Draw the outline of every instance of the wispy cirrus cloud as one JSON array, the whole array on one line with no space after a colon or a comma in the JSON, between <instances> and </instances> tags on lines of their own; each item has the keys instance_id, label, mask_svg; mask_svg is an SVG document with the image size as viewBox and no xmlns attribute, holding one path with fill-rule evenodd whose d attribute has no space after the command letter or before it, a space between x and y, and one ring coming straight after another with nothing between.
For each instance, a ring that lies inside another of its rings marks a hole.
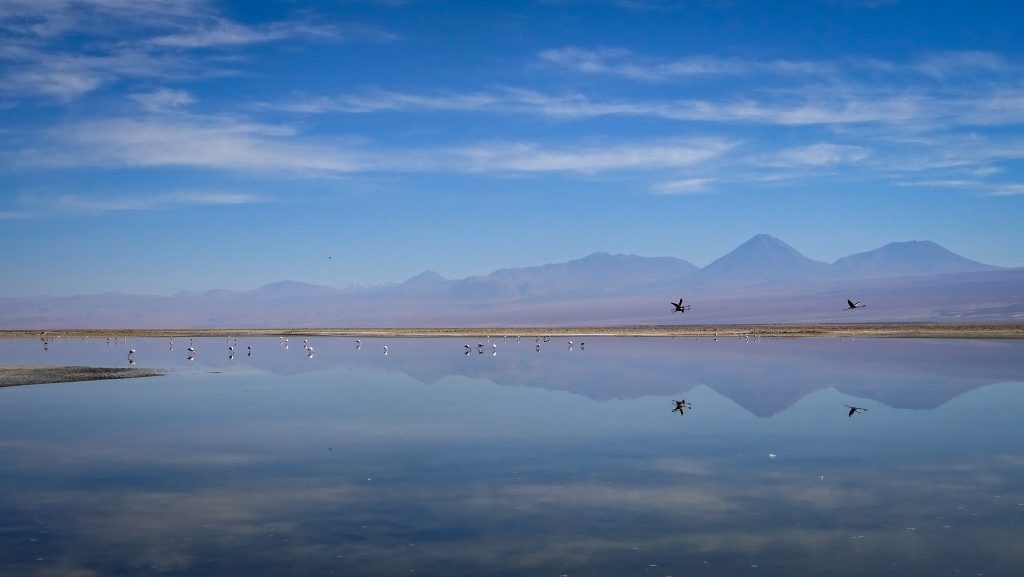
<instances>
[{"instance_id":1,"label":"wispy cirrus cloud","mask_svg":"<svg viewBox=\"0 0 1024 577\"><path fill-rule=\"evenodd\" d=\"M419 112L446 111L535 114L559 119L583 119L607 116L642 116L679 121L795 125L871 123L897 123L934 116L938 113L928 99L909 95L878 97L849 95L845 98L831 99L811 93L797 98L786 96L773 99L732 97L717 101L697 99L663 100L633 100L599 99L578 93L550 94L528 89L507 89L495 92L428 94L373 90L362 93L294 100L277 105L262 105L280 111L311 114L326 113Z\"/></svg>"},{"instance_id":2,"label":"wispy cirrus cloud","mask_svg":"<svg viewBox=\"0 0 1024 577\"><path fill-rule=\"evenodd\" d=\"M618 171L657 170L695 166L721 156L736 146L736 141L714 137L634 140L584 145L556 145L527 141L502 141L446 144L441 146L395 148L357 139L324 139L311 137L286 124L270 124L224 117L178 114L155 115L147 118L119 117L91 120L60 127L48 133L45 141L7 157L7 165L23 169L93 167L186 167L239 172L260 172L315 177L374 172L538 173L555 172L594 174ZM172 100L181 95L167 95Z\"/></svg>"},{"instance_id":3,"label":"wispy cirrus cloud","mask_svg":"<svg viewBox=\"0 0 1024 577\"><path fill-rule=\"evenodd\" d=\"M70 212L104 213L108 212L162 210L198 206L216 206L254 204L266 202L266 198L256 194L227 191L174 191L150 194L106 195L63 194L47 199L47 203L59 211Z\"/></svg>"},{"instance_id":4,"label":"wispy cirrus cloud","mask_svg":"<svg viewBox=\"0 0 1024 577\"><path fill-rule=\"evenodd\" d=\"M195 64L190 58L178 55L161 55L143 52L117 50L98 55L73 53L51 52L31 48L19 51L19 58L11 64L6 74L0 73L0 95L20 99L40 96L68 102L124 78L143 79L161 78L166 80L181 79L198 74Z\"/></svg>"},{"instance_id":5,"label":"wispy cirrus cloud","mask_svg":"<svg viewBox=\"0 0 1024 577\"><path fill-rule=\"evenodd\" d=\"M796 77L839 78L866 70L878 73L905 77L909 75L939 79L976 73L997 74L1017 73L1020 69L999 54L981 51L934 51L906 61L899 61L850 57L841 60L769 59L764 60L707 54L697 54L671 59L643 56L623 48L586 48L569 46L540 51L536 56L540 62L561 70L583 74L617 76L635 80L658 81L717 76L742 76L758 74Z\"/></svg>"},{"instance_id":6,"label":"wispy cirrus cloud","mask_svg":"<svg viewBox=\"0 0 1024 577\"><path fill-rule=\"evenodd\" d=\"M915 62L911 63L910 68L923 75L938 79L942 79L954 76L977 73L1004 73L1012 71L1016 68L1001 55L989 52L977 51L946 51L929 53L923 56Z\"/></svg>"},{"instance_id":7,"label":"wispy cirrus cloud","mask_svg":"<svg viewBox=\"0 0 1024 577\"><path fill-rule=\"evenodd\" d=\"M986 196L999 197L1024 196L1024 183L987 182L977 178L975 179L947 179L925 180L896 182L895 186L928 189L953 189L974 192Z\"/></svg>"},{"instance_id":8,"label":"wispy cirrus cloud","mask_svg":"<svg viewBox=\"0 0 1024 577\"><path fill-rule=\"evenodd\" d=\"M791 126L860 124L867 123L902 124L913 122L930 122L944 117L957 123L956 115L959 110L960 122L994 121L1001 109L1012 109L1014 102L1011 94L994 103L989 96L978 100L959 98L946 100L916 94L887 95L861 94L852 89L839 96L832 91L812 90L745 96L730 96L719 99L605 99L592 97L578 92L554 94L528 89L506 89L488 92L419 94L406 92L371 90L365 92L290 100L280 104L263 104L260 108L303 114L449 111L506 114L533 114L557 119L580 120L612 116L658 118L682 122L713 123L741 123Z\"/></svg>"},{"instance_id":9,"label":"wispy cirrus cloud","mask_svg":"<svg viewBox=\"0 0 1024 577\"><path fill-rule=\"evenodd\" d=\"M988 193L992 196L1024 196L1024 183L1006 183L997 185Z\"/></svg>"},{"instance_id":10,"label":"wispy cirrus cloud","mask_svg":"<svg viewBox=\"0 0 1024 577\"><path fill-rule=\"evenodd\" d=\"M589 174L618 170L656 170L695 166L713 160L735 147L736 142L718 138L698 138L689 140L645 142L599 146L555 148L520 143L488 145L457 148L452 151L456 164L475 172L495 171L512 172L575 172Z\"/></svg>"},{"instance_id":11,"label":"wispy cirrus cloud","mask_svg":"<svg viewBox=\"0 0 1024 577\"><path fill-rule=\"evenodd\" d=\"M139 212L161 210L172 210L193 207L205 207L256 204L270 202L270 197L251 193L220 190L183 190L156 192L134 190L130 192L115 193L80 192L66 193L38 192L17 194L8 209L0 211L0 220L29 219L65 215L98 215L116 212Z\"/></svg>"},{"instance_id":12,"label":"wispy cirrus cloud","mask_svg":"<svg viewBox=\"0 0 1024 577\"><path fill-rule=\"evenodd\" d=\"M143 2L132 0L7 0L0 5L0 29L6 33L8 41L17 40L24 42L44 42L71 33L87 35L114 36L117 30L124 32L141 28L172 27L196 20L214 17L216 13L209 0L150 0Z\"/></svg>"},{"instance_id":13,"label":"wispy cirrus cloud","mask_svg":"<svg viewBox=\"0 0 1024 577\"><path fill-rule=\"evenodd\" d=\"M89 120L64 127L50 134L51 140L44 146L49 151L40 155L31 150L16 158L15 162L21 166L58 167L96 166L109 167L192 167L222 170L333 174L354 172L370 164L356 152L336 143L332 146L299 139L294 127L226 118L179 115L140 118L120 117Z\"/></svg>"},{"instance_id":14,"label":"wispy cirrus cloud","mask_svg":"<svg viewBox=\"0 0 1024 577\"><path fill-rule=\"evenodd\" d=\"M905 181L893 183L897 186L904 187L937 188L963 189L968 188L979 188L982 184L976 180L954 179L934 179L930 180Z\"/></svg>"},{"instance_id":15,"label":"wispy cirrus cloud","mask_svg":"<svg viewBox=\"0 0 1024 577\"><path fill-rule=\"evenodd\" d=\"M67 102L123 79L189 79L224 73L228 66L223 59L210 58L210 52L236 51L251 45L287 42L299 43L365 40L377 42L394 40L395 36L388 31L370 26L339 23L319 23L307 18L252 24L235 21L219 13L213 3L205 0L135 2L122 0L11 0L0 7L0 94L9 98L47 97Z\"/></svg>"},{"instance_id":16,"label":"wispy cirrus cloud","mask_svg":"<svg viewBox=\"0 0 1024 577\"><path fill-rule=\"evenodd\" d=\"M660 60L639 56L628 50L613 48L589 49L573 47L543 50L536 55L541 62L570 71L588 74L614 75L636 80L659 81L688 77L744 75L758 73L789 75L794 74L821 74L833 72L829 63L803 60L754 60L714 55L695 55L669 60Z\"/></svg>"},{"instance_id":17,"label":"wispy cirrus cloud","mask_svg":"<svg viewBox=\"0 0 1024 577\"><path fill-rule=\"evenodd\" d=\"M684 178L659 182L654 185L654 193L658 195L687 195L704 193L708 191L710 186L717 179L711 178Z\"/></svg>"},{"instance_id":18,"label":"wispy cirrus cloud","mask_svg":"<svg viewBox=\"0 0 1024 577\"><path fill-rule=\"evenodd\" d=\"M274 42L292 39L300 39L304 41L340 41L354 39L366 39L378 41L389 41L398 38L393 34L382 30L364 26L349 26L325 25L306 22L277 22L260 26L247 25L224 19L217 19L184 32L153 37L147 41L150 46L160 47L194 49L241 46Z\"/></svg>"},{"instance_id":19,"label":"wispy cirrus cloud","mask_svg":"<svg viewBox=\"0 0 1024 577\"><path fill-rule=\"evenodd\" d=\"M3 137L20 145L0 155L0 163L13 170L24 170L102 167L109 168L183 167L243 174L257 173L288 177L327 178L376 173L487 173L497 175L560 173L584 176L621 173L647 180L654 194L691 194L707 190L726 172L731 183L781 181L861 167L896 183L985 179L999 173L1001 164L1024 158L1024 143L1010 138L949 138L943 135L916 138L910 147L898 141L899 152L894 152L883 138L854 131L839 139L780 145L755 139L724 138L709 131L697 136L598 140L581 143L555 143L539 139L527 139L436 143L430 146L382 144L363 138L331 138L304 133L298 125L254 121L242 118L193 114L183 110L192 97L187 92L159 91L135 96L150 113L140 117L129 116L101 118L58 126L34 138L15 132ZM683 176L671 177L681 169L687 169Z\"/></svg>"},{"instance_id":20,"label":"wispy cirrus cloud","mask_svg":"<svg viewBox=\"0 0 1024 577\"><path fill-rule=\"evenodd\" d=\"M261 108L301 114L345 113L368 113L386 111L470 111L505 110L510 101L501 95L484 92L462 93L417 94L395 91L372 90L361 93L344 94L332 97L322 96L288 101L282 104L262 104Z\"/></svg>"},{"instance_id":21,"label":"wispy cirrus cloud","mask_svg":"<svg viewBox=\"0 0 1024 577\"><path fill-rule=\"evenodd\" d=\"M773 167L792 168L803 167L820 167L844 164L853 164L864 160L869 155L869 151L864 147L829 143L817 143L809 145L782 149L773 152L761 160L762 165Z\"/></svg>"},{"instance_id":22,"label":"wispy cirrus cloud","mask_svg":"<svg viewBox=\"0 0 1024 577\"><path fill-rule=\"evenodd\" d=\"M162 88L151 92L131 94L129 98L137 102L148 112L162 112L171 109L176 109L185 107L196 101L188 91Z\"/></svg>"}]
</instances>

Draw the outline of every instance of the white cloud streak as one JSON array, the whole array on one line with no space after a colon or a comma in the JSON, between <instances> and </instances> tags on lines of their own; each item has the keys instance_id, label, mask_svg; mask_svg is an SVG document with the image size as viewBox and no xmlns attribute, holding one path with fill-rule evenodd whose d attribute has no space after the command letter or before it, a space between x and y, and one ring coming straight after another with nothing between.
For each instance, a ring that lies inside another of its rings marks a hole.
<instances>
[{"instance_id":1,"label":"white cloud streak","mask_svg":"<svg viewBox=\"0 0 1024 577\"><path fill-rule=\"evenodd\" d=\"M786 168L807 167L820 167L844 164L855 164L868 157L868 151L862 147L827 143L816 143L811 145L782 149L777 151L761 161L765 166Z\"/></svg>"},{"instance_id":2,"label":"white cloud streak","mask_svg":"<svg viewBox=\"0 0 1024 577\"><path fill-rule=\"evenodd\" d=\"M212 4L205 0L162 0L140 1L118 0L10 0L0 6L0 64L6 63L6 72L0 67L0 96L23 99L41 96L67 102L124 79L174 79L197 78L224 73L225 62L202 57L199 52L236 50L251 45L278 42L337 42L354 40L389 41L396 37L386 31L367 26L324 24L301 20L273 22L262 25L242 24L219 15ZM73 34L82 38L88 50L72 45L66 37Z\"/></svg>"},{"instance_id":3,"label":"white cloud streak","mask_svg":"<svg viewBox=\"0 0 1024 577\"><path fill-rule=\"evenodd\" d=\"M710 186L716 180L711 178L683 178L661 182L656 184L654 188L654 193L660 195L689 195L707 192Z\"/></svg>"},{"instance_id":4,"label":"white cloud streak","mask_svg":"<svg viewBox=\"0 0 1024 577\"><path fill-rule=\"evenodd\" d=\"M821 78L826 77L839 78L859 68L869 69L876 73L884 73L899 76L913 75L935 79L947 79L952 77L981 73L998 75L1019 72L1019 67L1011 64L1000 55L981 51L951 51L927 53L910 62L897 62L873 59L848 59L840 61L791 60L783 59L761 60L701 54L668 60L641 57L628 50L616 48L591 49L576 47L564 47L540 51L536 57L543 63L568 72L590 75L608 75L649 82L662 82L687 79L695 77L765 75Z\"/></svg>"},{"instance_id":5,"label":"white cloud streak","mask_svg":"<svg viewBox=\"0 0 1024 577\"><path fill-rule=\"evenodd\" d=\"M45 157L23 158L25 164L58 167L89 166L128 167L194 167L215 169L331 173L346 173L358 170L367 163L358 159L356 154L338 146L328 147L294 140L295 132L292 127L205 117L163 117L154 119L117 118L89 121L70 126L56 135L59 153Z\"/></svg>"},{"instance_id":6,"label":"white cloud streak","mask_svg":"<svg viewBox=\"0 0 1024 577\"><path fill-rule=\"evenodd\" d=\"M147 112L161 112L172 109L178 109L191 105L196 100L187 91L181 90L168 89L164 88L149 92L129 95L129 98L139 103Z\"/></svg>"},{"instance_id":7,"label":"white cloud streak","mask_svg":"<svg viewBox=\"0 0 1024 577\"><path fill-rule=\"evenodd\" d=\"M248 193L213 191L178 191L153 194L136 194L121 196L103 196L99 197L80 195L61 195L52 199L53 204L59 211L78 212L89 212L142 211L188 207L193 206L216 206L253 204L265 202L262 197Z\"/></svg>"},{"instance_id":8,"label":"white cloud streak","mask_svg":"<svg viewBox=\"0 0 1024 577\"><path fill-rule=\"evenodd\" d=\"M180 191L157 192L134 191L130 193L111 194L93 193L21 193L12 211L0 212L0 219L27 219L58 215L98 215L115 212L131 212L180 209L184 208L240 205L270 202L269 198L252 193L206 190L178 190Z\"/></svg>"},{"instance_id":9,"label":"white cloud streak","mask_svg":"<svg viewBox=\"0 0 1024 577\"><path fill-rule=\"evenodd\" d=\"M279 105L263 104L261 108L293 113L310 114L340 113L359 114L386 112L433 112L442 111L505 114L532 114L555 119L578 120L613 116L658 118L682 122L750 124L790 126L834 126L854 124L885 124L903 127L930 126L940 122L953 126L992 125L1024 122L1024 93L1001 90L990 94L942 96L916 94L880 95L875 91L861 93L853 86L842 90L808 87L804 89L751 97L731 97L722 99L636 100L596 99L580 93L548 94L534 90L510 89L488 92L421 94L376 90L329 97L324 96L289 101Z\"/></svg>"},{"instance_id":10,"label":"white cloud streak","mask_svg":"<svg viewBox=\"0 0 1024 577\"><path fill-rule=\"evenodd\" d=\"M923 75L938 79L943 79L953 76L976 73L1005 73L1014 69L1002 56L993 53L977 51L947 51L928 54L912 65L913 69Z\"/></svg>"},{"instance_id":11,"label":"white cloud streak","mask_svg":"<svg viewBox=\"0 0 1024 577\"><path fill-rule=\"evenodd\" d=\"M718 138L666 139L558 147L531 142L492 142L405 149L384 148L360 141L318 140L299 133L292 126L251 122L224 118L175 114L143 119L121 117L83 122L53 130L45 143L11 157L9 164L23 168L122 167L186 167L234 171L280 173L313 177L384 171L406 172L517 173L559 172L593 174L615 171L671 169L696 166L719 157L736 146L736 142Z\"/></svg>"},{"instance_id":12,"label":"white cloud streak","mask_svg":"<svg viewBox=\"0 0 1024 577\"><path fill-rule=\"evenodd\" d=\"M831 72L831 66L825 63L799 60L773 60L757 61L708 55L696 55L668 61L657 61L640 58L629 51L621 49L604 49L592 50L572 47L541 51L537 57L544 63L573 72L619 76L635 80L658 82L681 78L711 76L733 76L764 73L788 75L793 74L825 74Z\"/></svg>"},{"instance_id":13,"label":"white cloud streak","mask_svg":"<svg viewBox=\"0 0 1024 577\"><path fill-rule=\"evenodd\" d=\"M334 98L322 97L291 101L281 105L264 104L262 108L270 108L287 112L306 114L341 113L369 113L385 111L457 111L461 112L494 110L507 104L507 100L499 95L482 92L461 94L420 95L400 92L375 90L359 94L346 94Z\"/></svg>"},{"instance_id":14,"label":"white cloud streak","mask_svg":"<svg viewBox=\"0 0 1024 577\"><path fill-rule=\"evenodd\" d=\"M317 37L331 38L334 32L328 27L304 26L279 23L261 27L252 27L225 20L217 20L208 25L182 33L158 36L149 40L148 44L161 47L182 48L190 49L246 45L279 41L300 33Z\"/></svg>"},{"instance_id":15,"label":"white cloud streak","mask_svg":"<svg viewBox=\"0 0 1024 577\"><path fill-rule=\"evenodd\" d=\"M1018 64L999 54L977 51L931 52L903 62L849 58L835 60L761 59L701 53L672 58L649 57L619 48L557 47L534 54L542 73L568 80L547 91L512 87L458 91L368 90L250 106L247 110L276 120L247 120L225 114L191 115L197 101L192 92L158 85L226 73L248 46L290 42L390 41L396 37L384 30L305 18L251 25L227 18L208 0L9 0L0 5L0 106L34 98L67 103L121 83L120 96L138 104L127 114L47 127L26 140L4 134L0 160L9 169L84 167L179 167L320 177L391 171L517 174L565 173L585 176L615 172L643 173L655 194L705 193L728 170L731 183L741 179L786 179L786 169L802 175L868 167L899 182L978 182L1021 159L1024 145L1008 136L986 136L989 129L1024 124L1024 97ZM363 138L312 136L280 120L280 114L422 114L435 112L530 116L582 125L588 120L661 119L657 138L617 138L587 130L582 144L528 135L473 143L442 136L434 146L384 147ZM788 133L784 145L754 136L735 136L751 126L768 126ZM981 184L999 195L1019 195L1013 184L998 188ZM973 141L963 136L969 129L983 134ZM580 93L579 77L595 89ZM18 211L7 211L0 219L17 218Z\"/></svg>"},{"instance_id":16,"label":"white cloud streak","mask_svg":"<svg viewBox=\"0 0 1024 577\"><path fill-rule=\"evenodd\" d=\"M990 193L991 196L1024 196L1024 183L1009 183L1007 184L1002 184L995 187Z\"/></svg>"},{"instance_id":17,"label":"white cloud streak","mask_svg":"<svg viewBox=\"0 0 1024 577\"><path fill-rule=\"evenodd\" d=\"M456 149L454 153L457 163L474 172L502 171L507 172L538 172L561 171L591 174L615 170L655 170L694 166L712 160L734 147L735 143L720 139L709 138L680 142L660 142L580 148L553 149L527 144L498 144Z\"/></svg>"}]
</instances>

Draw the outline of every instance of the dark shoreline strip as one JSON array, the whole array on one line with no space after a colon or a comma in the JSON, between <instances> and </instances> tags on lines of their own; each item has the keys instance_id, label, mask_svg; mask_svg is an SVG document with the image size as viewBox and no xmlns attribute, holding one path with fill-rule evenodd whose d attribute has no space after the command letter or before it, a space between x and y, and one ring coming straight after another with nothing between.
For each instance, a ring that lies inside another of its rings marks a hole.
<instances>
[{"instance_id":1,"label":"dark shoreline strip","mask_svg":"<svg viewBox=\"0 0 1024 577\"><path fill-rule=\"evenodd\" d=\"M0 387L18 386L38 384L131 378L146 377L163 375L164 371L140 368L114 368L79 366L21 365L0 365Z\"/></svg>"}]
</instances>

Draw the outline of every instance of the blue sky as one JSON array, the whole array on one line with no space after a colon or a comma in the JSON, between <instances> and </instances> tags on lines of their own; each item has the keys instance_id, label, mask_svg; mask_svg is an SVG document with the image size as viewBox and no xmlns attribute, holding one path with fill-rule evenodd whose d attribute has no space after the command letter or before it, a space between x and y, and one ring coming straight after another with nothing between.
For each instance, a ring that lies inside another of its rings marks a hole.
<instances>
[{"instance_id":1,"label":"blue sky","mask_svg":"<svg viewBox=\"0 0 1024 577\"><path fill-rule=\"evenodd\" d=\"M992 1L806 0L800 2L623 0L452 3L426 0L231 2L210 0L3 0L0 14L0 296L61 295L115 291L150 294L217 288L244 290L285 279L337 286L400 281L429 268L451 278L578 258L595 251L681 257L703 266L759 232L775 235L810 257L828 262L896 240L931 239L969 258L1004 266L1024 266L1024 42L1020 40L1021 3Z\"/></svg>"}]
</instances>

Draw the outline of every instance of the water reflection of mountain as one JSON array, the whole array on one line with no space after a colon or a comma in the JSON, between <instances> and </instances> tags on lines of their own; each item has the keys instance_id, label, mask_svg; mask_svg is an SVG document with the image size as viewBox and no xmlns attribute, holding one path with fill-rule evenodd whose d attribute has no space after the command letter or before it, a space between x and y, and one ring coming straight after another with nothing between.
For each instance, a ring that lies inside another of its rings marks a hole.
<instances>
[{"instance_id":1,"label":"water reflection of mountain","mask_svg":"<svg viewBox=\"0 0 1024 577\"><path fill-rule=\"evenodd\" d=\"M874 400L894 408L932 409L972 389L1003 381L1024 381L1024 343L1018 341L881 339L794 339L745 341L734 338L713 339L591 338L582 351L577 341L570 352L566 337L554 338L536 353L533 338L520 341L481 337L477 339L366 339L358 352L349 340L320 340L316 359L306 359L301 348L289 354L259 354L249 362L274 373L291 374L337 365L398 371L429 385L450 377L485 379L504 386L535 387L568 392L599 400L684 393L703 384L760 417L769 417L784 410L812 392L832 387L847 395ZM390 344L391 355L383 356L383 343ZM470 344L473 351L465 355L463 344ZM485 343L483 355L478 353L477 343ZM497 355L491 355L492 343L497 345Z\"/></svg>"}]
</instances>

